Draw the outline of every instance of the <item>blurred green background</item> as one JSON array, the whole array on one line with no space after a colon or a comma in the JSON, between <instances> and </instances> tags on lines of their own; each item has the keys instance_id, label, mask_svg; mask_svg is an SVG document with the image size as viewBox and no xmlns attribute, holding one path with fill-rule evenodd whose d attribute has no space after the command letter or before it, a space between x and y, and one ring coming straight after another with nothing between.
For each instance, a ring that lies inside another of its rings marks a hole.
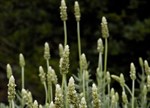
<instances>
[{"instance_id":1,"label":"blurred green background","mask_svg":"<svg viewBox=\"0 0 150 108\"><path fill-rule=\"evenodd\" d=\"M61 82L61 77L59 74L59 59L58 44L63 42L64 35L63 34L63 24L60 18L60 12L59 8L60 4L60 0L0 0L0 102L4 102L7 103L7 85L8 81L6 77L6 64L9 63L12 67L14 76L16 80L17 88L19 91L21 87L20 76L21 78L21 70L19 66L19 54L22 52L26 60L25 73L25 87L33 93L33 97L42 103L44 99L44 89L42 85L38 76L38 67L41 65L45 67L46 65L43 55L44 43L47 42L49 43L51 50L51 54L50 65L56 70L56 74L59 75L59 82ZM138 57L142 57L144 59L150 60L150 49L149 45L150 39L150 13L146 13L150 8L150 0L79 0L81 11L81 31L82 51L87 55L87 59L90 63L89 67L91 75L91 78L95 79L95 71L97 66L98 56L96 48L97 48L97 39L101 36L101 32L100 25L102 16L107 17L110 34L109 40L108 63L108 69L111 74L115 74L119 75L121 72L124 73L127 80L128 81L130 62L134 62L138 72L140 72L138 60ZM67 25L68 39L68 43L70 46L71 55L70 53L70 72L68 78L72 73L76 75L78 66L78 54L77 43L76 28L76 24L74 16L74 0L66 0L68 15Z\"/></svg>"}]
</instances>

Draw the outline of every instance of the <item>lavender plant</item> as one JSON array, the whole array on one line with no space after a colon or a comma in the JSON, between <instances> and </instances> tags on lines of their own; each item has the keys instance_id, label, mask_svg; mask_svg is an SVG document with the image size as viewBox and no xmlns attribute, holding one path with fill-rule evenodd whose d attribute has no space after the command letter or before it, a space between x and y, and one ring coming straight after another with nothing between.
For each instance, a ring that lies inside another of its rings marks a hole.
<instances>
[{"instance_id":1,"label":"lavender plant","mask_svg":"<svg viewBox=\"0 0 150 108\"><path fill-rule=\"evenodd\" d=\"M47 71L45 72L42 66L39 66L39 77L41 82L44 86L45 92L45 104L40 104L37 100L32 97L32 93L29 90L25 89L24 81L24 76L25 60L23 54L19 54L19 60L21 69L21 73L22 85L20 101L18 102L17 98L15 79L13 76L12 69L9 63L6 67L7 75L8 80L9 78L8 87L8 99L9 105L6 105L0 102L0 108L25 108L23 107L32 108L140 108L149 108L150 104L148 104L148 99L147 95L150 89L150 68L147 60L143 61L141 57L139 59L139 63L141 67L142 74L138 74L138 78L137 76L136 69L135 65L131 62L130 66L130 70L129 74L132 81L132 86L130 89L126 83L124 75L121 72L119 76L112 74L112 76L107 68L107 62L110 60L107 60L108 48L108 42L109 32L106 18L103 15L101 24L102 38L99 38L97 42L97 50L99 55L98 58L98 65L95 73L96 75L96 81L90 79L89 66L87 59L85 54L81 52L80 28L80 20L81 16L79 4L76 0L74 6L74 12L77 24L78 51L79 61L79 70L77 75L72 75L67 84L67 75L69 72L69 66L70 68L69 59L70 52L69 47L70 47L67 43L67 28L66 24L67 16L67 7L65 1L66 0L62 0L60 8L60 17L63 22L64 26L64 45L59 44L59 50L60 60L58 68L60 69L60 73L62 76L62 82L59 84L57 81L57 76L54 69L50 66L49 62L50 58L50 50L49 43L45 41L44 48L44 58L46 62ZM117 81L122 89L122 93L120 95L117 90L118 89L111 88L111 84L112 80ZM135 89L135 81L138 80L140 87ZM137 89L139 90L139 95L134 92ZM102 43L104 39L104 44Z\"/></svg>"}]
</instances>

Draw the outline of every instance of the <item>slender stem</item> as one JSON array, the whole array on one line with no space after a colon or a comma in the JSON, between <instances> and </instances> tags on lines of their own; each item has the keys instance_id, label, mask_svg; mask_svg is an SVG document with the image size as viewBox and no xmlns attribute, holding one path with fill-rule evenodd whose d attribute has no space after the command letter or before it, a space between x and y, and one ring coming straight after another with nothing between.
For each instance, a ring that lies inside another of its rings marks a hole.
<instances>
[{"instance_id":1,"label":"slender stem","mask_svg":"<svg viewBox=\"0 0 150 108\"><path fill-rule=\"evenodd\" d=\"M24 89L25 85L24 87L25 83L24 85L24 67L21 67L21 71L22 75L21 73L22 83L22 89ZM23 97L21 101L21 105L23 108L24 102Z\"/></svg>"},{"instance_id":2,"label":"slender stem","mask_svg":"<svg viewBox=\"0 0 150 108\"><path fill-rule=\"evenodd\" d=\"M83 89L83 93L84 97L86 96L85 91L85 77L84 79L85 75L85 72L83 70L83 76L82 74L83 80L83 86L82 84Z\"/></svg>"},{"instance_id":3,"label":"slender stem","mask_svg":"<svg viewBox=\"0 0 150 108\"><path fill-rule=\"evenodd\" d=\"M47 103L47 87L46 82L42 83L44 84L45 94L45 106Z\"/></svg>"},{"instance_id":4,"label":"slender stem","mask_svg":"<svg viewBox=\"0 0 150 108\"><path fill-rule=\"evenodd\" d=\"M108 42L106 37L105 39L105 50L104 63L104 86L103 90L104 88L103 92L103 96L105 93L105 83L106 77L107 65L107 59L108 47Z\"/></svg>"},{"instance_id":5,"label":"slender stem","mask_svg":"<svg viewBox=\"0 0 150 108\"><path fill-rule=\"evenodd\" d=\"M21 71L22 75L21 73L22 80L22 89L24 89L24 84L25 86L24 81L24 67L21 67L21 68L22 73Z\"/></svg>"},{"instance_id":6,"label":"slender stem","mask_svg":"<svg viewBox=\"0 0 150 108\"><path fill-rule=\"evenodd\" d=\"M104 75L106 75L107 67L107 59L108 47L108 41L106 37L105 39L105 51L104 64Z\"/></svg>"},{"instance_id":7,"label":"slender stem","mask_svg":"<svg viewBox=\"0 0 150 108\"><path fill-rule=\"evenodd\" d=\"M62 87L64 98L64 104L65 108L68 108L67 93L67 87L66 78L66 74L63 74L62 83Z\"/></svg>"},{"instance_id":8,"label":"slender stem","mask_svg":"<svg viewBox=\"0 0 150 108\"><path fill-rule=\"evenodd\" d=\"M11 100L12 108L15 108L14 102L15 101Z\"/></svg>"},{"instance_id":9,"label":"slender stem","mask_svg":"<svg viewBox=\"0 0 150 108\"><path fill-rule=\"evenodd\" d=\"M135 84L135 80L132 80L132 108L134 108L134 90Z\"/></svg>"},{"instance_id":10,"label":"slender stem","mask_svg":"<svg viewBox=\"0 0 150 108\"><path fill-rule=\"evenodd\" d=\"M110 84L108 84L108 106L107 104L108 108L109 108L110 102Z\"/></svg>"},{"instance_id":11,"label":"slender stem","mask_svg":"<svg viewBox=\"0 0 150 108\"><path fill-rule=\"evenodd\" d=\"M68 45L67 44L67 32L66 21L63 21L64 27L64 46Z\"/></svg>"},{"instance_id":12,"label":"slender stem","mask_svg":"<svg viewBox=\"0 0 150 108\"><path fill-rule=\"evenodd\" d=\"M78 43L78 47L79 59L80 61L81 53L81 46L80 33L80 23L81 22L77 21L77 31ZM80 64L80 69L81 67L81 62Z\"/></svg>"},{"instance_id":13,"label":"slender stem","mask_svg":"<svg viewBox=\"0 0 150 108\"><path fill-rule=\"evenodd\" d=\"M125 88L127 89L131 96L132 96L132 93L128 86L125 84Z\"/></svg>"}]
</instances>

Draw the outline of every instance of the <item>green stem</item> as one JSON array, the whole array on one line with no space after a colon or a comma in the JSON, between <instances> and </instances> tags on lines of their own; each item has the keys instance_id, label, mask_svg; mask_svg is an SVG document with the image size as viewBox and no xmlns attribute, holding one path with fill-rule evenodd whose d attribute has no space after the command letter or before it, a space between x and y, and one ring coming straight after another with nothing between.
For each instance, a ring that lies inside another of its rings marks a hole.
<instances>
[{"instance_id":1,"label":"green stem","mask_svg":"<svg viewBox=\"0 0 150 108\"><path fill-rule=\"evenodd\" d=\"M42 83L44 84L45 94L45 106L47 103L47 87L46 82Z\"/></svg>"},{"instance_id":2,"label":"green stem","mask_svg":"<svg viewBox=\"0 0 150 108\"><path fill-rule=\"evenodd\" d=\"M128 86L125 84L125 88L127 89L131 96L132 96L132 93Z\"/></svg>"},{"instance_id":3,"label":"green stem","mask_svg":"<svg viewBox=\"0 0 150 108\"><path fill-rule=\"evenodd\" d=\"M111 98L110 93L110 84L108 84L108 106L107 104L108 108L109 108L110 102L110 96Z\"/></svg>"},{"instance_id":4,"label":"green stem","mask_svg":"<svg viewBox=\"0 0 150 108\"><path fill-rule=\"evenodd\" d=\"M22 75L21 73L22 81L22 89L24 89L24 67L21 67L21 71Z\"/></svg>"},{"instance_id":5,"label":"green stem","mask_svg":"<svg viewBox=\"0 0 150 108\"><path fill-rule=\"evenodd\" d=\"M63 21L64 27L64 48L67 44L67 32L66 21Z\"/></svg>"},{"instance_id":6,"label":"green stem","mask_svg":"<svg viewBox=\"0 0 150 108\"><path fill-rule=\"evenodd\" d=\"M134 90L135 84L135 80L132 80L132 108L134 108Z\"/></svg>"},{"instance_id":7,"label":"green stem","mask_svg":"<svg viewBox=\"0 0 150 108\"><path fill-rule=\"evenodd\" d=\"M83 90L83 94L86 99L85 87L85 72L83 70L83 76L82 74L83 79L82 77L83 81L83 86L82 84Z\"/></svg>"},{"instance_id":8,"label":"green stem","mask_svg":"<svg viewBox=\"0 0 150 108\"><path fill-rule=\"evenodd\" d=\"M12 108L15 108L14 102L15 101L11 100Z\"/></svg>"},{"instance_id":9,"label":"green stem","mask_svg":"<svg viewBox=\"0 0 150 108\"><path fill-rule=\"evenodd\" d=\"M104 86L103 90L104 88L103 93L103 97L105 94L105 85L106 77L107 65L107 59L108 47L108 41L106 37L105 39L105 50L104 63Z\"/></svg>"},{"instance_id":10,"label":"green stem","mask_svg":"<svg viewBox=\"0 0 150 108\"><path fill-rule=\"evenodd\" d=\"M80 23L81 22L77 21L77 31L78 43L78 47L79 59L80 61L81 53L81 46L80 33ZM81 62L80 64L80 69L81 67Z\"/></svg>"},{"instance_id":11,"label":"green stem","mask_svg":"<svg viewBox=\"0 0 150 108\"><path fill-rule=\"evenodd\" d=\"M62 87L64 98L64 108L68 108L67 93L67 87L66 78L66 74L63 74L62 83Z\"/></svg>"}]
</instances>

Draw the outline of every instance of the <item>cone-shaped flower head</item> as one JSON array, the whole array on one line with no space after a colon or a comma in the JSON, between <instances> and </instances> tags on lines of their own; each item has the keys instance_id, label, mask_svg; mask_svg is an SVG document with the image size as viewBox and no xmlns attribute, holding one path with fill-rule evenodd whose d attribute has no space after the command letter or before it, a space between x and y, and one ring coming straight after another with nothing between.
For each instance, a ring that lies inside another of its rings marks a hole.
<instances>
[{"instance_id":1,"label":"cone-shaped flower head","mask_svg":"<svg viewBox=\"0 0 150 108\"><path fill-rule=\"evenodd\" d=\"M101 27L102 35L103 38L108 38L109 36L109 32L106 18L104 17L102 17Z\"/></svg>"},{"instance_id":2,"label":"cone-shaped flower head","mask_svg":"<svg viewBox=\"0 0 150 108\"><path fill-rule=\"evenodd\" d=\"M76 21L80 21L81 14L80 13L80 9L78 1L75 1L74 8L75 15Z\"/></svg>"},{"instance_id":3,"label":"cone-shaped flower head","mask_svg":"<svg viewBox=\"0 0 150 108\"><path fill-rule=\"evenodd\" d=\"M124 76L121 72L120 77L120 84L123 88L125 85L125 81Z\"/></svg>"},{"instance_id":4,"label":"cone-shaped flower head","mask_svg":"<svg viewBox=\"0 0 150 108\"><path fill-rule=\"evenodd\" d=\"M88 66L87 60L85 55L84 52L81 56L81 60L80 63L81 61L81 66L83 71L87 70Z\"/></svg>"},{"instance_id":5,"label":"cone-shaped flower head","mask_svg":"<svg viewBox=\"0 0 150 108\"><path fill-rule=\"evenodd\" d=\"M147 87L145 84L142 91L143 96L146 96L148 92Z\"/></svg>"},{"instance_id":6,"label":"cone-shaped flower head","mask_svg":"<svg viewBox=\"0 0 150 108\"><path fill-rule=\"evenodd\" d=\"M66 21L67 19L67 7L65 1L66 0L61 0L60 12L60 16L62 21Z\"/></svg>"},{"instance_id":7,"label":"cone-shaped flower head","mask_svg":"<svg viewBox=\"0 0 150 108\"><path fill-rule=\"evenodd\" d=\"M67 44L64 49L63 56L60 60L60 66L59 64L61 74L67 74L69 69L69 53L70 55L69 46Z\"/></svg>"},{"instance_id":8,"label":"cone-shaped flower head","mask_svg":"<svg viewBox=\"0 0 150 108\"><path fill-rule=\"evenodd\" d=\"M45 41L44 50L44 57L46 60L50 59L50 48L48 43L46 42Z\"/></svg>"},{"instance_id":9,"label":"cone-shaped flower head","mask_svg":"<svg viewBox=\"0 0 150 108\"><path fill-rule=\"evenodd\" d=\"M135 67L133 63L131 63L130 66L130 76L132 80L135 80L136 78L136 71Z\"/></svg>"},{"instance_id":10,"label":"cone-shaped flower head","mask_svg":"<svg viewBox=\"0 0 150 108\"><path fill-rule=\"evenodd\" d=\"M147 60L144 61L144 66L146 74L149 75L150 75L150 68Z\"/></svg>"},{"instance_id":11,"label":"cone-shaped flower head","mask_svg":"<svg viewBox=\"0 0 150 108\"><path fill-rule=\"evenodd\" d=\"M62 44L59 44L59 56L62 57L63 55L63 51L64 49Z\"/></svg>"},{"instance_id":12,"label":"cone-shaped flower head","mask_svg":"<svg viewBox=\"0 0 150 108\"><path fill-rule=\"evenodd\" d=\"M83 96L79 105L79 108L87 108L87 104L85 98Z\"/></svg>"},{"instance_id":13,"label":"cone-shaped flower head","mask_svg":"<svg viewBox=\"0 0 150 108\"><path fill-rule=\"evenodd\" d=\"M16 87L15 80L13 76L13 75L9 78L8 89L8 100L10 101L14 99L16 94L15 87Z\"/></svg>"},{"instance_id":14,"label":"cone-shaped flower head","mask_svg":"<svg viewBox=\"0 0 150 108\"><path fill-rule=\"evenodd\" d=\"M21 67L24 67L25 65L25 61L24 57L22 53L20 53L19 58L19 63Z\"/></svg>"},{"instance_id":15,"label":"cone-shaped flower head","mask_svg":"<svg viewBox=\"0 0 150 108\"><path fill-rule=\"evenodd\" d=\"M139 63L142 68L144 64L143 61L142 57L139 57Z\"/></svg>"},{"instance_id":16,"label":"cone-shaped flower head","mask_svg":"<svg viewBox=\"0 0 150 108\"><path fill-rule=\"evenodd\" d=\"M33 104L33 107L31 108L38 108L38 103L36 99Z\"/></svg>"},{"instance_id":17,"label":"cone-shaped flower head","mask_svg":"<svg viewBox=\"0 0 150 108\"><path fill-rule=\"evenodd\" d=\"M104 53L103 52L103 48L104 50L103 43L103 42L101 38L99 38L97 42L97 48L98 52Z\"/></svg>"},{"instance_id":18,"label":"cone-shaped flower head","mask_svg":"<svg viewBox=\"0 0 150 108\"><path fill-rule=\"evenodd\" d=\"M56 108L54 103L53 102L52 100L49 107L50 108Z\"/></svg>"},{"instance_id":19,"label":"cone-shaped flower head","mask_svg":"<svg viewBox=\"0 0 150 108\"><path fill-rule=\"evenodd\" d=\"M63 96L62 91L59 84L56 85L55 99L55 107L58 108L63 108Z\"/></svg>"},{"instance_id":20,"label":"cone-shaped flower head","mask_svg":"<svg viewBox=\"0 0 150 108\"><path fill-rule=\"evenodd\" d=\"M150 88L150 75L147 75L147 87Z\"/></svg>"},{"instance_id":21,"label":"cone-shaped flower head","mask_svg":"<svg viewBox=\"0 0 150 108\"><path fill-rule=\"evenodd\" d=\"M108 70L106 74L107 83L110 84L111 80L110 74Z\"/></svg>"},{"instance_id":22,"label":"cone-shaped flower head","mask_svg":"<svg viewBox=\"0 0 150 108\"><path fill-rule=\"evenodd\" d=\"M41 80L41 81L43 84L46 80L46 78L44 70L42 66L40 66L39 69L39 76Z\"/></svg>"},{"instance_id":23,"label":"cone-shaped flower head","mask_svg":"<svg viewBox=\"0 0 150 108\"><path fill-rule=\"evenodd\" d=\"M22 98L23 98L25 103L30 107L32 107L33 100L31 92L24 89L23 88L21 92L22 94Z\"/></svg>"},{"instance_id":24,"label":"cone-shaped flower head","mask_svg":"<svg viewBox=\"0 0 150 108\"><path fill-rule=\"evenodd\" d=\"M126 93L123 91L122 94L122 100L124 104L128 104L128 101Z\"/></svg>"},{"instance_id":25,"label":"cone-shaped flower head","mask_svg":"<svg viewBox=\"0 0 150 108\"><path fill-rule=\"evenodd\" d=\"M101 102L99 98L99 94L98 94L96 85L94 83L92 86L92 94L93 102L92 100L93 108L101 108Z\"/></svg>"},{"instance_id":26,"label":"cone-shaped flower head","mask_svg":"<svg viewBox=\"0 0 150 108\"><path fill-rule=\"evenodd\" d=\"M57 77L54 69L50 66L48 68L47 77L48 85L52 84L50 83L57 84Z\"/></svg>"},{"instance_id":27,"label":"cone-shaped flower head","mask_svg":"<svg viewBox=\"0 0 150 108\"><path fill-rule=\"evenodd\" d=\"M73 77L72 76L69 80L68 87L68 94L67 92L68 97L67 95L69 104L71 104L76 108L78 108L78 104L79 104L78 100L78 96L76 90L75 89L75 85Z\"/></svg>"},{"instance_id":28,"label":"cone-shaped flower head","mask_svg":"<svg viewBox=\"0 0 150 108\"><path fill-rule=\"evenodd\" d=\"M7 76L8 80L12 75L12 69L10 65L11 64L7 64L6 68Z\"/></svg>"}]
</instances>

